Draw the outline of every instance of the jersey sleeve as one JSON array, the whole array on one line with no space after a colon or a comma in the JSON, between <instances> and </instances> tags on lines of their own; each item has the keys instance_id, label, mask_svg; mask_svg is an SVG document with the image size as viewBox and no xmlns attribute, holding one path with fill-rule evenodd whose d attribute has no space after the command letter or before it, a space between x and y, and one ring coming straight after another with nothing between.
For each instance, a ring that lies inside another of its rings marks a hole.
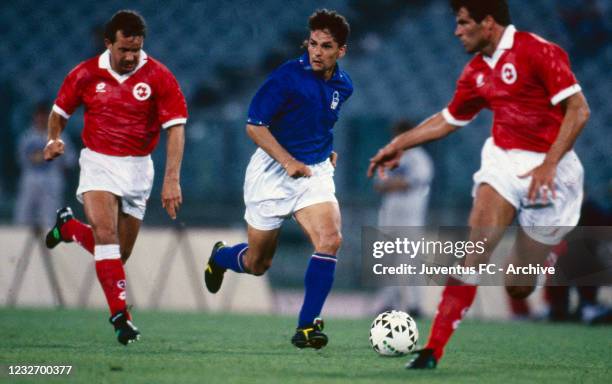
<instances>
[{"instance_id":1,"label":"jersey sleeve","mask_svg":"<svg viewBox=\"0 0 612 384\"><path fill-rule=\"evenodd\" d=\"M280 111L282 106L284 105L290 94L291 80L289 77L278 72L276 72L271 75L258 90L252 100L249 107L247 123L254 125L269 126L274 116Z\"/></svg>"},{"instance_id":2,"label":"jersey sleeve","mask_svg":"<svg viewBox=\"0 0 612 384\"><path fill-rule=\"evenodd\" d=\"M580 92L581 88L573 72L572 72L568 55L562 48L555 44L546 41L536 36L535 37L537 41L534 45L530 56L536 73L541 80L549 95L551 104L556 105L562 101L576 93Z\"/></svg>"},{"instance_id":3,"label":"jersey sleeve","mask_svg":"<svg viewBox=\"0 0 612 384\"><path fill-rule=\"evenodd\" d=\"M450 124L456 126L464 126L474 119L478 112L485 107L486 101L477 92L475 86L475 80L470 78L470 72L467 65L457 82L456 89L452 99L448 106L442 112L444 119Z\"/></svg>"},{"instance_id":4,"label":"jersey sleeve","mask_svg":"<svg viewBox=\"0 0 612 384\"><path fill-rule=\"evenodd\" d=\"M79 65L72 70L65 78L61 86L53 106L52 110L66 119L68 119L82 103L82 96L80 90L83 88L79 86L79 79L83 79L82 72L85 70Z\"/></svg>"},{"instance_id":5,"label":"jersey sleeve","mask_svg":"<svg viewBox=\"0 0 612 384\"><path fill-rule=\"evenodd\" d=\"M162 128L166 129L175 125L186 124L188 115L186 100L176 79L172 73L164 67L161 72L158 92L159 96L155 99L158 113L158 120Z\"/></svg>"}]
</instances>

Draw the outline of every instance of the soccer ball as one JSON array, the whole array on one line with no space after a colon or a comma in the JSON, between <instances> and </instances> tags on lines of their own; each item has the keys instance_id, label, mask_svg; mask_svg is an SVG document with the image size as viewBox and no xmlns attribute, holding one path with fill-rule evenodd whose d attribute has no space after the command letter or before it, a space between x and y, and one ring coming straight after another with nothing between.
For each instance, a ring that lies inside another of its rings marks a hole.
<instances>
[{"instance_id":1,"label":"soccer ball","mask_svg":"<svg viewBox=\"0 0 612 384\"><path fill-rule=\"evenodd\" d=\"M414 350L416 346L418 338L418 331L416 323L406 312L392 310L394 311L386 311L378 315L373 321L371 326L369 340L374 350L381 355L386 356L401 356Z\"/></svg>"}]
</instances>

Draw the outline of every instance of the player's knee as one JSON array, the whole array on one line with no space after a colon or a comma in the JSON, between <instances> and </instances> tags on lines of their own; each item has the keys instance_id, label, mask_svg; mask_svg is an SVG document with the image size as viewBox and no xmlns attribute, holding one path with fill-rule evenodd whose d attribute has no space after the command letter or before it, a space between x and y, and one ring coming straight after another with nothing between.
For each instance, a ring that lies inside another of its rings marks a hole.
<instances>
[{"instance_id":1,"label":"player's knee","mask_svg":"<svg viewBox=\"0 0 612 384\"><path fill-rule=\"evenodd\" d=\"M342 237L341 232L338 231L326 234L320 237L318 244L316 244L316 251L319 252L335 255L340 248L342 243Z\"/></svg>"},{"instance_id":2,"label":"player's knee","mask_svg":"<svg viewBox=\"0 0 612 384\"><path fill-rule=\"evenodd\" d=\"M272 261L271 259L266 259L262 260L257 260L256 262L252 263L249 269L252 274L258 276L264 275L266 271L271 267Z\"/></svg>"},{"instance_id":3,"label":"player's knee","mask_svg":"<svg viewBox=\"0 0 612 384\"><path fill-rule=\"evenodd\" d=\"M524 299L526 298L534 291L535 287L533 286L506 286L506 290L509 296L513 298L514 299Z\"/></svg>"},{"instance_id":4,"label":"player's knee","mask_svg":"<svg viewBox=\"0 0 612 384\"><path fill-rule=\"evenodd\" d=\"M116 229L111 226L107 225L92 225L92 229L96 243L101 244L114 244L118 243L118 238L117 234Z\"/></svg>"}]
</instances>

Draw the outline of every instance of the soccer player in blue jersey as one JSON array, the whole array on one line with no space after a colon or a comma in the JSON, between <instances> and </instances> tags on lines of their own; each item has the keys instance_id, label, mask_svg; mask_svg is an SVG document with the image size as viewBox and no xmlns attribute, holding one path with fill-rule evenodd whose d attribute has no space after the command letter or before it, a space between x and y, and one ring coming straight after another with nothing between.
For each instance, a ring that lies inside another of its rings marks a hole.
<instances>
[{"instance_id":1,"label":"soccer player in blue jersey","mask_svg":"<svg viewBox=\"0 0 612 384\"><path fill-rule=\"evenodd\" d=\"M311 241L314 248L304 277L305 293L296 332L291 341L298 348L323 348L329 340L323 332L323 322L319 316L334 279L337 253L341 244L341 217L333 179L336 157L333 147L332 129L339 116L340 108L353 92L352 82L348 75L338 67L337 61L345 55L350 27L345 18L334 11L321 9L309 17L310 34L307 43L307 52L297 59L286 62L274 71L258 90L250 104L246 129L248 135L259 147L253 155L247 168L244 186L248 242L230 246L218 241L214 246L204 274L206 287L213 294L220 289L225 271L230 269L238 273L261 275L271 266L281 226L286 218L293 216Z\"/></svg>"}]
</instances>

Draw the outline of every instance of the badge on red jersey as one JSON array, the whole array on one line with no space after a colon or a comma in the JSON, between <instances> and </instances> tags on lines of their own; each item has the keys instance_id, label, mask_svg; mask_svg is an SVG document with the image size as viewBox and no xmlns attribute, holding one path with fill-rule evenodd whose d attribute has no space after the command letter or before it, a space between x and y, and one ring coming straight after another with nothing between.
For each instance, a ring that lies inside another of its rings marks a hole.
<instances>
[{"instance_id":1,"label":"badge on red jersey","mask_svg":"<svg viewBox=\"0 0 612 384\"><path fill-rule=\"evenodd\" d=\"M515 83L517 79L517 72L515 67L514 64L510 63L506 63L502 66L501 73L501 77L504 83L508 84L509 85Z\"/></svg>"},{"instance_id":2,"label":"badge on red jersey","mask_svg":"<svg viewBox=\"0 0 612 384\"><path fill-rule=\"evenodd\" d=\"M151 88L147 83L141 82L135 85L132 92L134 97L135 98L140 101L143 101L148 99L151 95Z\"/></svg>"}]
</instances>

